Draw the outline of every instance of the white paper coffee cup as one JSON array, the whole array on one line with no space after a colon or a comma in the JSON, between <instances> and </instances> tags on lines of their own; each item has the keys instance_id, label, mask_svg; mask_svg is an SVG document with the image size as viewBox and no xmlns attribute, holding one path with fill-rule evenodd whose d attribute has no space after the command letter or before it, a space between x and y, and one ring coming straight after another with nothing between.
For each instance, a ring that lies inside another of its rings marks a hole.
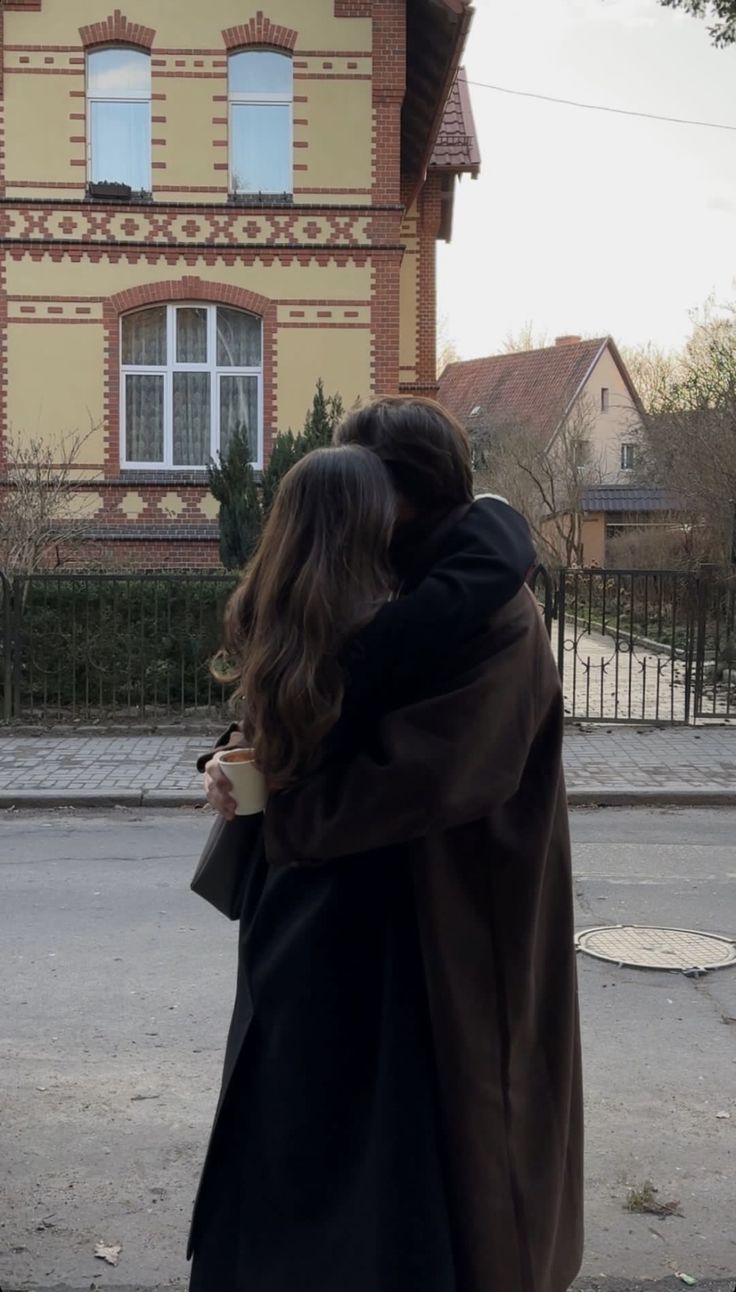
<instances>
[{"instance_id":1,"label":"white paper coffee cup","mask_svg":"<svg viewBox=\"0 0 736 1292\"><path fill-rule=\"evenodd\" d=\"M232 787L232 794L236 804L236 815L242 816L256 814L264 811L266 804L266 790L265 779L254 763L252 751L243 749L232 749L219 754L218 759Z\"/></svg>"}]
</instances>

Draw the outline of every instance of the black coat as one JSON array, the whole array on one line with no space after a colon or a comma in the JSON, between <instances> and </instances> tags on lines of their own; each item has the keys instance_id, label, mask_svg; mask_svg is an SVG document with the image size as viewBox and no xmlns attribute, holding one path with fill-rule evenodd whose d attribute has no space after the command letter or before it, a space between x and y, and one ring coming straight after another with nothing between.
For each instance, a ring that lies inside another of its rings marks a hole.
<instances>
[{"instance_id":1,"label":"black coat","mask_svg":"<svg viewBox=\"0 0 736 1292\"><path fill-rule=\"evenodd\" d=\"M465 1292L459 1279L438 1085L438 1072L411 857L401 843L312 868L267 864L260 835L247 859L249 879L240 929L238 985L219 1106L192 1226L192 1292L454 1292ZM380 712L424 695L450 673L459 640L472 640L495 606L517 589L533 555L526 534L498 503L476 505L434 536L434 550L416 566L402 553L406 586L419 592L381 613L350 652L351 684L343 718L327 752L326 766L349 763L374 730ZM495 579L499 534L517 568L512 578ZM288 813L288 794L279 811Z\"/></svg>"}]
</instances>

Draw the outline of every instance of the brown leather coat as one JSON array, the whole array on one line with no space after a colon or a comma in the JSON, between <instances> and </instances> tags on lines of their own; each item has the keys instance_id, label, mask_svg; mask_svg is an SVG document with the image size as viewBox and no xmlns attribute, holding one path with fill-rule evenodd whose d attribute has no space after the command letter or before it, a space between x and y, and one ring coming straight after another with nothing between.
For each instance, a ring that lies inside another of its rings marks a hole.
<instances>
[{"instance_id":1,"label":"brown leather coat","mask_svg":"<svg viewBox=\"0 0 736 1292\"><path fill-rule=\"evenodd\" d=\"M563 708L559 679L542 622L531 594L524 588L451 663L442 692L385 715L370 746L338 765L331 765L270 802L265 819L266 856L273 866L351 860L388 849L411 862L439 1083L451 1201L458 1292L564 1292L579 1270L582 1251L582 1099L570 851L562 762Z\"/></svg>"}]
</instances>

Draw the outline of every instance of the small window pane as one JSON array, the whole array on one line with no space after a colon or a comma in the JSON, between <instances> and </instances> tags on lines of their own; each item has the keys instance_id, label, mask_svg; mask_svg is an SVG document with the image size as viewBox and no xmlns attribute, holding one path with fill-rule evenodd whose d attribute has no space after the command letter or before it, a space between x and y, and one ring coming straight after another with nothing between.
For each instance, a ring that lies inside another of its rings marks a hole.
<instances>
[{"instance_id":1,"label":"small window pane","mask_svg":"<svg viewBox=\"0 0 736 1292\"><path fill-rule=\"evenodd\" d=\"M203 308L180 308L176 310L177 324L177 363L207 363L207 310Z\"/></svg>"},{"instance_id":2,"label":"small window pane","mask_svg":"<svg viewBox=\"0 0 736 1292\"><path fill-rule=\"evenodd\" d=\"M291 108L285 105L233 105L232 110L232 183L235 192L280 194L292 191Z\"/></svg>"},{"instance_id":3,"label":"small window pane","mask_svg":"<svg viewBox=\"0 0 736 1292\"><path fill-rule=\"evenodd\" d=\"M220 307L217 312L217 367L255 367L261 364L261 323L259 318L240 311Z\"/></svg>"},{"instance_id":4,"label":"small window pane","mask_svg":"<svg viewBox=\"0 0 736 1292\"><path fill-rule=\"evenodd\" d=\"M127 374L126 379L126 457L129 462L158 463L163 461L164 445L164 376L141 374Z\"/></svg>"},{"instance_id":5,"label":"small window pane","mask_svg":"<svg viewBox=\"0 0 736 1292\"><path fill-rule=\"evenodd\" d=\"M149 95L151 90L151 61L149 55L129 49L120 48L103 50L90 55L88 59L88 88L91 95L112 98L123 98L133 95L137 97Z\"/></svg>"},{"instance_id":6,"label":"small window pane","mask_svg":"<svg viewBox=\"0 0 736 1292\"><path fill-rule=\"evenodd\" d=\"M195 372L174 372L173 377L173 461L175 466L203 466L208 464L211 458L211 433L210 374Z\"/></svg>"},{"instance_id":7,"label":"small window pane","mask_svg":"<svg viewBox=\"0 0 736 1292\"><path fill-rule=\"evenodd\" d=\"M149 102L114 102L94 101L90 109L91 135L91 167L90 178L93 183L108 182L127 184L135 191L148 191L150 187L151 114Z\"/></svg>"},{"instance_id":8,"label":"small window pane","mask_svg":"<svg viewBox=\"0 0 736 1292\"><path fill-rule=\"evenodd\" d=\"M230 56L229 64L230 88L231 94L245 94L249 95L268 94L292 95L293 69L292 59L288 56L266 51L251 51Z\"/></svg>"},{"instance_id":9,"label":"small window pane","mask_svg":"<svg viewBox=\"0 0 736 1292\"><path fill-rule=\"evenodd\" d=\"M246 431L251 451L251 459L254 463L258 458L258 381L257 377L241 376L221 376L220 381L220 453L224 458L227 454L232 433L240 427Z\"/></svg>"},{"instance_id":10,"label":"small window pane","mask_svg":"<svg viewBox=\"0 0 736 1292\"><path fill-rule=\"evenodd\" d=\"M166 307L157 307L125 316L122 322L122 363L126 366L164 366L166 362Z\"/></svg>"}]
</instances>

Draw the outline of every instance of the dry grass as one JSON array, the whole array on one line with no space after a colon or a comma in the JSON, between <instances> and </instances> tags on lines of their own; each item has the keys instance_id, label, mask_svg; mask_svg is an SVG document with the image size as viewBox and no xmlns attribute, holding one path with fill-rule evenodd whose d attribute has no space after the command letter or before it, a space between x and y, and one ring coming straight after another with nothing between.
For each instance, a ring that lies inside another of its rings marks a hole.
<instances>
[{"instance_id":1,"label":"dry grass","mask_svg":"<svg viewBox=\"0 0 736 1292\"><path fill-rule=\"evenodd\" d=\"M656 1215L662 1217L682 1215L679 1200L659 1201L657 1196L658 1190L653 1184L651 1180L645 1180L642 1185L629 1188L624 1209L632 1213Z\"/></svg>"}]
</instances>

